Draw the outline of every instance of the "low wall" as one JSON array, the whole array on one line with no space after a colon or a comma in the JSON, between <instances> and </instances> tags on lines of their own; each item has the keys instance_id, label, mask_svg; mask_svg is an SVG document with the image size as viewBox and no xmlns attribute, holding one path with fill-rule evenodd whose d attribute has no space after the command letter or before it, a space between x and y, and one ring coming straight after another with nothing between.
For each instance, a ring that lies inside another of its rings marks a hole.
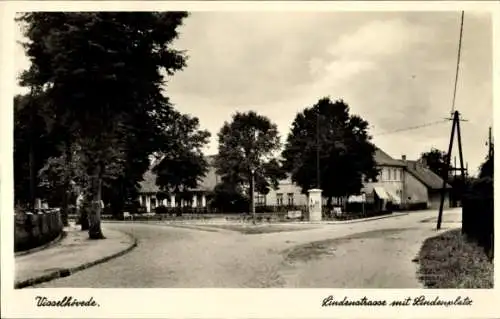
<instances>
[{"instance_id":1,"label":"low wall","mask_svg":"<svg viewBox=\"0 0 500 319\"><path fill-rule=\"evenodd\" d=\"M16 212L15 216L14 245L14 251L17 252L28 250L48 243L62 234L63 226L59 210L55 209L37 211L36 213L26 212Z\"/></svg>"}]
</instances>

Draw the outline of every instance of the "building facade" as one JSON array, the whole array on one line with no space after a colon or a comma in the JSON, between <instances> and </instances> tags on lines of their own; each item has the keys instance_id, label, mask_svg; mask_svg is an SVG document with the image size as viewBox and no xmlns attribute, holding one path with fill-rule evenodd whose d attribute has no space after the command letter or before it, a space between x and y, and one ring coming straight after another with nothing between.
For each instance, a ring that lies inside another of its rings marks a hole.
<instances>
[{"instance_id":1,"label":"building facade","mask_svg":"<svg viewBox=\"0 0 500 319\"><path fill-rule=\"evenodd\" d=\"M438 208L440 203L443 180L426 167L425 163L414 161L408 161L404 155L400 160L396 160L381 150L377 148L374 156L377 167L380 171L377 180L366 182L361 190L363 201L377 201L381 205L380 209L385 209L389 203L402 209L409 209L413 207L428 208ZM149 170L145 175L141 186L139 202L149 212L153 212L157 206L176 207L207 208L208 204L208 198L220 180L213 165L214 156L209 156L207 160L209 164L209 170L196 189L189 190L181 195L170 195L165 198L159 196L160 190L156 184L156 176ZM255 206L308 206L308 194L303 194L300 187L292 182L291 177L280 181L277 190L271 189L268 194L255 194ZM452 186L446 185L444 208L449 208L449 191ZM359 201L361 194L352 194L348 200ZM340 199L334 199L335 204ZM326 197L322 203L326 204Z\"/></svg>"}]
</instances>

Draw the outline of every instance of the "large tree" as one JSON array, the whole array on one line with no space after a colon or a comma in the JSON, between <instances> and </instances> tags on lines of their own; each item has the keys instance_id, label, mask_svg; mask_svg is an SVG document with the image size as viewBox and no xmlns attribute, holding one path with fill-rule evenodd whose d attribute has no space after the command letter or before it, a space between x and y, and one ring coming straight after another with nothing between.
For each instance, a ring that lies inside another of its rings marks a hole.
<instances>
[{"instance_id":1,"label":"large tree","mask_svg":"<svg viewBox=\"0 0 500 319\"><path fill-rule=\"evenodd\" d=\"M114 162L125 163L133 148L138 147L141 151L140 158L146 157L156 132L156 115L172 108L169 102L162 92L165 82L164 73L171 75L185 66L185 54L171 47L172 42L178 35L177 29L188 14L184 12L84 12L58 13L35 12L22 14L19 19L25 25L24 34L28 39L24 46L32 66L22 76L21 84L44 91L49 99L49 104L62 140L68 151L72 143L78 143L85 155L86 172L91 178L90 186L87 190L88 197L93 201L89 221L89 238L94 239L104 238L100 224L102 189L107 167ZM151 128L145 136L147 140L139 139L144 128ZM143 142L146 146L139 146Z\"/></svg>"},{"instance_id":2,"label":"large tree","mask_svg":"<svg viewBox=\"0 0 500 319\"><path fill-rule=\"evenodd\" d=\"M461 173L457 171L458 174L452 174L454 169L451 161L447 165L447 156L448 156L446 152L432 147L429 151L422 153L419 159L422 163L423 161L427 167L436 174L441 177L444 177L445 172L447 172L448 179L448 183L452 186L451 193L450 192L452 202L457 205L459 201L462 197L467 187L471 185L471 180L466 175L462 179Z\"/></svg>"},{"instance_id":3,"label":"large tree","mask_svg":"<svg viewBox=\"0 0 500 319\"><path fill-rule=\"evenodd\" d=\"M251 111L246 113L237 112L232 118L232 122L225 122L218 135L219 143L218 154L215 160L215 166L224 186L218 188L223 189L231 186L237 192L248 190L248 196L252 201L254 190L265 195L272 188L277 189L279 182L285 175L281 168L281 164L277 156L281 146L280 138L276 124L272 123L269 118Z\"/></svg>"},{"instance_id":4,"label":"large tree","mask_svg":"<svg viewBox=\"0 0 500 319\"><path fill-rule=\"evenodd\" d=\"M323 196L328 198L330 205L332 197L341 197L359 193L363 185L363 179L376 179L378 172L374 158L375 146L370 142L371 138L368 134L368 122L356 115L349 114L349 106L341 100L333 102L328 96L321 99L314 105L297 114L288 137L283 153L284 167L291 175L292 181L296 183L302 188L302 192L306 193L308 189L320 187L323 191ZM319 182L317 174L319 157Z\"/></svg>"},{"instance_id":5,"label":"large tree","mask_svg":"<svg viewBox=\"0 0 500 319\"><path fill-rule=\"evenodd\" d=\"M32 92L34 94L16 95L14 99L14 182L15 189L14 194L16 204L33 209L39 182L38 175L39 170L44 166L47 159L58 154L57 140L55 140L48 127L50 120L50 115L45 112L46 99L43 94Z\"/></svg>"},{"instance_id":6,"label":"large tree","mask_svg":"<svg viewBox=\"0 0 500 319\"><path fill-rule=\"evenodd\" d=\"M479 174L479 178L484 178L488 177L493 178L494 174L494 149L493 145L492 145L489 153L484 163L481 165Z\"/></svg>"},{"instance_id":7,"label":"large tree","mask_svg":"<svg viewBox=\"0 0 500 319\"><path fill-rule=\"evenodd\" d=\"M447 156L446 152L435 148L431 148L431 150L426 152L422 153L420 157L420 161L423 161L429 169L438 175L443 178L445 170L450 174L452 168L451 163L447 166Z\"/></svg>"},{"instance_id":8,"label":"large tree","mask_svg":"<svg viewBox=\"0 0 500 319\"><path fill-rule=\"evenodd\" d=\"M171 193L184 192L197 187L201 179L206 173L208 169L208 165L202 151L203 147L207 144L210 136L210 132L199 129L199 119L175 112L170 112L162 123L171 123L171 125L160 126L163 133L161 147L156 154L160 159L159 163L152 169L157 176L156 184L166 193Z\"/></svg>"}]
</instances>

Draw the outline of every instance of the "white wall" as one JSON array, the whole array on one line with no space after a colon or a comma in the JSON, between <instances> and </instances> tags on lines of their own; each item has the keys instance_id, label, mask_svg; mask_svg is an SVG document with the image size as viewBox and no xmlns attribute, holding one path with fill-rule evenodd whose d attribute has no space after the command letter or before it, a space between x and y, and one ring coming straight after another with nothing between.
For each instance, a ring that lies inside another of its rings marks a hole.
<instances>
[{"instance_id":1,"label":"white wall","mask_svg":"<svg viewBox=\"0 0 500 319\"><path fill-rule=\"evenodd\" d=\"M277 205L277 194L283 194L283 206L288 206L288 194L293 194L293 204L299 206L307 205L307 195L301 193L301 188L294 184L292 182L290 178L280 181L278 190L271 189L269 193L266 196L266 206L273 206Z\"/></svg>"}]
</instances>

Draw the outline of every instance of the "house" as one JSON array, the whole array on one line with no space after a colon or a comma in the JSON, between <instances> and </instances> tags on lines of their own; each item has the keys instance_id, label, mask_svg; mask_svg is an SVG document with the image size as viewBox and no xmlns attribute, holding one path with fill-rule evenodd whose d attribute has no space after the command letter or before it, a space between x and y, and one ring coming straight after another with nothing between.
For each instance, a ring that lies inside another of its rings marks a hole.
<instances>
[{"instance_id":1,"label":"house","mask_svg":"<svg viewBox=\"0 0 500 319\"><path fill-rule=\"evenodd\" d=\"M270 189L269 193L265 195L257 193L255 196L256 200L256 206L306 206L308 203L308 198L307 194L303 194L300 187L292 182L290 175L288 177L284 179L279 181L278 189L276 190Z\"/></svg>"},{"instance_id":2,"label":"house","mask_svg":"<svg viewBox=\"0 0 500 319\"><path fill-rule=\"evenodd\" d=\"M401 160L395 159L377 147L374 156L377 167L380 171L377 180L364 183L364 186L361 192L366 196L356 196L360 194L354 194L349 197L349 201L369 201L376 202L379 210L386 210L389 202L394 206L402 209L423 208L438 208L440 203L440 196L443 180L436 174L426 167L425 163L414 161L407 161L404 155ZM289 177L279 182L279 187L275 190L271 189L267 195L260 194L256 194L256 206L307 206L307 195L302 193L300 187L293 183ZM446 187L444 208L449 208L449 191L452 187L447 184ZM334 199L334 202L340 203L340 199ZM326 204L326 199L325 197L322 204Z\"/></svg>"},{"instance_id":3,"label":"house","mask_svg":"<svg viewBox=\"0 0 500 319\"><path fill-rule=\"evenodd\" d=\"M217 175L213 164L214 156L208 156L206 159L208 163L208 172L199 184L197 188L191 189L181 194L171 194L163 198L158 194L161 194L161 190L156 184L156 176L151 169L144 174L142 183L140 181L139 202L141 206L145 207L148 213L153 212L155 208L159 206L172 207L184 207L199 208L203 209L207 207L207 199L219 181L219 177ZM155 161L152 160L151 167L155 167Z\"/></svg>"},{"instance_id":4,"label":"house","mask_svg":"<svg viewBox=\"0 0 500 319\"><path fill-rule=\"evenodd\" d=\"M402 156L401 160L395 160L386 153L377 148L375 154L375 160L380 171L377 181L366 182L362 191L368 194L373 193L375 198L382 201L384 206L389 202L398 207L405 209L410 209L414 207L429 208L438 208L440 204L441 194L441 190L443 186L443 179L428 168L424 162L407 160L405 155ZM446 184L444 208L449 208L450 204L449 195L451 186Z\"/></svg>"},{"instance_id":5,"label":"house","mask_svg":"<svg viewBox=\"0 0 500 319\"><path fill-rule=\"evenodd\" d=\"M428 168L425 162L413 161L406 161L405 157L401 160L407 163L406 167L408 178L406 183L408 200L410 203L419 202L414 198L418 196L418 199L422 202L427 202L427 208L438 209L440 205L441 197L441 193L443 186L443 179ZM451 186L447 183L445 186L444 208L450 208L450 200ZM425 185L425 191L423 191L421 185Z\"/></svg>"},{"instance_id":6,"label":"house","mask_svg":"<svg viewBox=\"0 0 500 319\"><path fill-rule=\"evenodd\" d=\"M385 210L389 202L396 206L400 207L403 206L405 195L406 176L405 163L394 159L380 149L376 147L374 158L376 165L379 170L379 174L376 181L365 182L362 192L368 195L368 199L377 202L380 210Z\"/></svg>"}]
</instances>

